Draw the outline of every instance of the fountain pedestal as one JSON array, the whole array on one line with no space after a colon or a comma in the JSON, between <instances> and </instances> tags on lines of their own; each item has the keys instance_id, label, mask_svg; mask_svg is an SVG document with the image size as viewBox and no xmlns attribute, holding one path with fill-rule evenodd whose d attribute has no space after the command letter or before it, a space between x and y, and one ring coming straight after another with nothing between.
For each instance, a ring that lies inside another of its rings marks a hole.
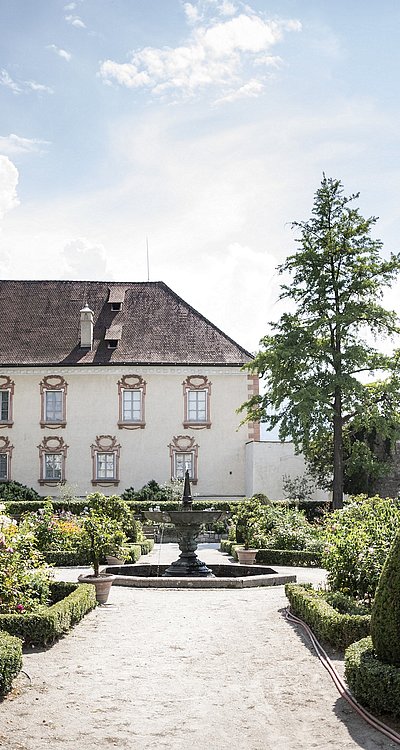
<instances>
[{"instance_id":1,"label":"fountain pedestal","mask_svg":"<svg viewBox=\"0 0 400 750\"><path fill-rule=\"evenodd\" d=\"M185 526L181 526L176 523L176 529L178 536L181 553L178 559L171 564L163 574L165 576L192 576L215 577L212 571L198 557L196 553L197 545L197 537L201 527L196 528Z\"/></svg>"}]
</instances>

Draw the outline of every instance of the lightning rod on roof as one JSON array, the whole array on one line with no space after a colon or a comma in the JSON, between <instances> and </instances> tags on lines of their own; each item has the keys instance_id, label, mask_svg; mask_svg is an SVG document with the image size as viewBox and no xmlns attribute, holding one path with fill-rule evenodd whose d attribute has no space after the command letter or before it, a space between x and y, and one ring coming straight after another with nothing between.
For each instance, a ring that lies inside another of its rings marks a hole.
<instances>
[{"instance_id":1,"label":"lightning rod on roof","mask_svg":"<svg viewBox=\"0 0 400 750\"><path fill-rule=\"evenodd\" d=\"M149 253L148 238L146 235L146 247L147 265L147 280L149 283L150 279L150 275L149 260Z\"/></svg>"}]
</instances>

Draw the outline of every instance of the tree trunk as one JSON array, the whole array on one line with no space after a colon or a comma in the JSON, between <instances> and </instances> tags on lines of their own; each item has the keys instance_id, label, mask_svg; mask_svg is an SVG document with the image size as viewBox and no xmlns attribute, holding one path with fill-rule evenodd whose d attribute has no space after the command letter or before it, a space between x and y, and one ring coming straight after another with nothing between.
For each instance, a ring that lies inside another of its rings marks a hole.
<instances>
[{"instance_id":1,"label":"tree trunk","mask_svg":"<svg viewBox=\"0 0 400 750\"><path fill-rule=\"evenodd\" d=\"M343 462L343 442L342 431L343 427L342 414L342 398L341 389L338 385L335 390L334 415L334 439L333 482L333 495L332 506L333 510L339 509L343 507L343 483L344 479Z\"/></svg>"}]
</instances>

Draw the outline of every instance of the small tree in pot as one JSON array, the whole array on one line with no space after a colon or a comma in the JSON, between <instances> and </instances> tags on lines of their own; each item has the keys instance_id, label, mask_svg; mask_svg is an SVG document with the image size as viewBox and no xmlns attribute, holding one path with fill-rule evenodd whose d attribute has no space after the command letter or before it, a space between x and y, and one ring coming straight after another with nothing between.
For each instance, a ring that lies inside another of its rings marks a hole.
<instances>
[{"instance_id":1,"label":"small tree in pot","mask_svg":"<svg viewBox=\"0 0 400 750\"><path fill-rule=\"evenodd\" d=\"M262 516L262 503L258 498L254 498L244 500L238 504L236 512L232 518L236 526L236 538L238 542L243 542L244 549L238 549L237 552L239 562L245 564L254 564L257 551L255 538L256 534L259 530L260 521Z\"/></svg>"},{"instance_id":2,"label":"small tree in pot","mask_svg":"<svg viewBox=\"0 0 400 750\"><path fill-rule=\"evenodd\" d=\"M83 576L79 576L79 582L95 584L96 588L96 598L99 603L105 603L108 597L109 591L115 576L100 572L100 565L102 561L111 548L117 553L123 554L124 545L126 541L126 537L119 524L116 520L112 519L105 515L90 509L88 514L82 520L83 533L82 536L82 545L89 555L93 568L93 575Z\"/></svg>"}]
</instances>

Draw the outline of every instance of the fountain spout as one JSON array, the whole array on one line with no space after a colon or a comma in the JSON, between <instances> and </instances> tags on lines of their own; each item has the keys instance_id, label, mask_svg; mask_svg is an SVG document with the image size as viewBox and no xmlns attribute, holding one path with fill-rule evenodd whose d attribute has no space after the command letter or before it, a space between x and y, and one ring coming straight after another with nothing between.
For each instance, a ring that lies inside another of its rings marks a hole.
<instances>
[{"instance_id":1,"label":"fountain spout","mask_svg":"<svg viewBox=\"0 0 400 750\"><path fill-rule=\"evenodd\" d=\"M181 501L183 509L188 510L192 510L193 500L191 494L190 481L188 468L185 472L184 487L182 501Z\"/></svg>"}]
</instances>

